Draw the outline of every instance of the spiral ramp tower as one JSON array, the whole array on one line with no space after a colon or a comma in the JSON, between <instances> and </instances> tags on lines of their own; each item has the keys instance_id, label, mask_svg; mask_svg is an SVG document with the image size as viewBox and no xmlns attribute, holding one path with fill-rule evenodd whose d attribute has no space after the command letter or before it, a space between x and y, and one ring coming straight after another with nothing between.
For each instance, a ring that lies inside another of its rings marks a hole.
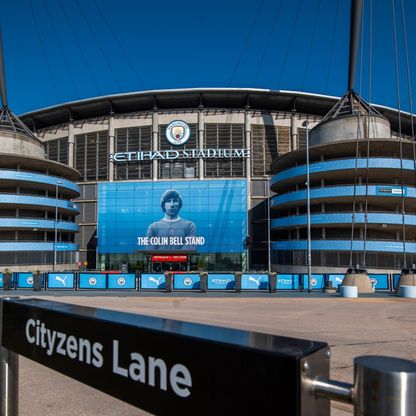
<instances>
[{"instance_id":1,"label":"spiral ramp tower","mask_svg":"<svg viewBox=\"0 0 416 416\"><path fill-rule=\"evenodd\" d=\"M46 159L43 144L8 108L1 41L0 36L0 90L1 96L0 121L0 266L14 271L59 270L73 269L77 266L78 256L78 245L74 243L74 236L80 227L75 222L75 216L79 213L77 205L70 201L79 196L79 187L75 182L79 177L79 172L63 164L51 161Z\"/></svg>"},{"instance_id":2,"label":"spiral ramp tower","mask_svg":"<svg viewBox=\"0 0 416 416\"><path fill-rule=\"evenodd\" d=\"M310 131L310 146L309 151L312 266L315 271L325 273L345 271L345 268L394 271L402 268L404 264L416 264L416 174L412 140L392 138L388 121L353 92L349 91L317 126ZM305 254L307 248L306 183L306 153L304 149L286 154L273 162L272 171L271 190L276 194L271 201L271 220L273 263L275 270L304 272Z\"/></svg>"}]
</instances>

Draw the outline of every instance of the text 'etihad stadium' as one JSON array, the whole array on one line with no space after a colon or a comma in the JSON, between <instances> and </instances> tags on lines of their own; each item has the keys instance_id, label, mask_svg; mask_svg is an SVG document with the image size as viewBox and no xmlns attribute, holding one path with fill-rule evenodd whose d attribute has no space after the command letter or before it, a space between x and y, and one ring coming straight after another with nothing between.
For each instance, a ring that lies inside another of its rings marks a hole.
<instances>
[{"instance_id":1,"label":"text 'etihad stadium'","mask_svg":"<svg viewBox=\"0 0 416 416\"><path fill-rule=\"evenodd\" d=\"M225 158L246 158L250 157L250 149L182 149L180 150L170 150L148 151L127 152L123 152L112 154L110 154L110 161L119 162L141 161L148 160L155 160L160 159L164 160L185 159Z\"/></svg>"}]
</instances>

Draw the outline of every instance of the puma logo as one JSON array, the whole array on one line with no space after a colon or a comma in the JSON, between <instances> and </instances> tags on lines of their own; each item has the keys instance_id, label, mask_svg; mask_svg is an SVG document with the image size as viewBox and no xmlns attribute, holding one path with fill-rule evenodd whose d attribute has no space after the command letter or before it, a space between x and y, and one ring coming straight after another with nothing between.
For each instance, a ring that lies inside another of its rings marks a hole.
<instances>
[{"instance_id":1,"label":"puma logo","mask_svg":"<svg viewBox=\"0 0 416 416\"><path fill-rule=\"evenodd\" d=\"M259 288L260 284L261 276L256 279L252 276L249 276L248 280L253 282L256 283L256 284Z\"/></svg>"},{"instance_id":2,"label":"puma logo","mask_svg":"<svg viewBox=\"0 0 416 416\"><path fill-rule=\"evenodd\" d=\"M66 276L63 278L59 276L55 276L55 280L62 283L62 285L66 287L66 279L69 277L67 276Z\"/></svg>"},{"instance_id":3,"label":"puma logo","mask_svg":"<svg viewBox=\"0 0 416 416\"><path fill-rule=\"evenodd\" d=\"M154 282L158 287L160 284L160 280L164 277L162 276L161 276L157 279L152 276L150 278L149 276L149 281Z\"/></svg>"}]
</instances>

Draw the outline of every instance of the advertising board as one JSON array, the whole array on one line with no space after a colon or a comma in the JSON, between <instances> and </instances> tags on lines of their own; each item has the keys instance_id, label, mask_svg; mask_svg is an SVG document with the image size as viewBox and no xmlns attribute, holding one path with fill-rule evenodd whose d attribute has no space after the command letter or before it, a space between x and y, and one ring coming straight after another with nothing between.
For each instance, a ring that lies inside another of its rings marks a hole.
<instances>
[{"instance_id":1,"label":"advertising board","mask_svg":"<svg viewBox=\"0 0 416 416\"><path fill-rule=\"evenodd\" d=\"M200 278L199 274L183 273L185 274L174 274L173 277L173 289L176 290L200 290L201 286L200 283Z\"/></svg>"},{"instance_id":2,"label":"advertising board","mask_svg":"<svg viewBox=\"0 0 416 416\"><path fill-rule=\"evenodd\" d=\"M164 274L145 274L145 273L140 275L140 289L149 290L164 290L166 287L165 278Z\"/></svg>"},{"instance_id":3,"label":"advertising board","mask_svg":"<svg viewBox=\"0 0 416 416\"><path fill-rule=\"evenodd\" d=\"M79 276L79 280L78 285L79 289L106 289L107 282L106 275L105 273L80 273Z\"/></svg>"},{"instance_id":4,"label":"advertising board","mask_svg":"<svg viewBox=\"0 0 416 416\"><path fill-rule=\"evenodd\" d=\"M135 253L139 251L147 251L155 254L159 251L162 256L165 252L226 253L240 253L244 251L244 242L247 236L247 180L211 180L209 181L180 181L112 183L100 183L98 201L98 253Z\"/></svg>"},{"instance_id":5,"label":"advertising board","mask_svg":"<svg viewBox=\"0 0 416 416\"><path fill-rule=\"evenodd\" d=\"M74 273L48 273L47 280L47 288L50 289L74 289L75 287L75 280Z\"/></svg>"}]
</instances>

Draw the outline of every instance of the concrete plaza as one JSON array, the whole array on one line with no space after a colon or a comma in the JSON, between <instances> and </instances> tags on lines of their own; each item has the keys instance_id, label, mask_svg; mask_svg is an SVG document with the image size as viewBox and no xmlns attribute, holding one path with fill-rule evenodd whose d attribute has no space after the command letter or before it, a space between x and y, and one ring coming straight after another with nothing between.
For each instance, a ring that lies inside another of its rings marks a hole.
<instances>
[{"instance_id":1,"label":"concrete plaza","mask_svg":"<svg viewBox=\"0 0 416 416\"><path fill-rule=\"evenodd\" d=\"M341 298L335 294L311 293L294 293L258 294L246 293L238 294L208 293L204 294L119 292L80 292L62 293L18 291L9 294L27 296L69 303L209 324L327 342L331 348L331 378L352 383L354 357L361 355L385 355L416 360L416 300L400 298L389 293L378 293L353 299ZM24 358L20 356L20 415L25 416L51 415L58 416L80 415L85 416L99 415L103 416L118 415L134 416L146 413ZM352 414L351 406L335 403L332 406L332 415L337 416Z\"/></svg>"}]
</instances>

